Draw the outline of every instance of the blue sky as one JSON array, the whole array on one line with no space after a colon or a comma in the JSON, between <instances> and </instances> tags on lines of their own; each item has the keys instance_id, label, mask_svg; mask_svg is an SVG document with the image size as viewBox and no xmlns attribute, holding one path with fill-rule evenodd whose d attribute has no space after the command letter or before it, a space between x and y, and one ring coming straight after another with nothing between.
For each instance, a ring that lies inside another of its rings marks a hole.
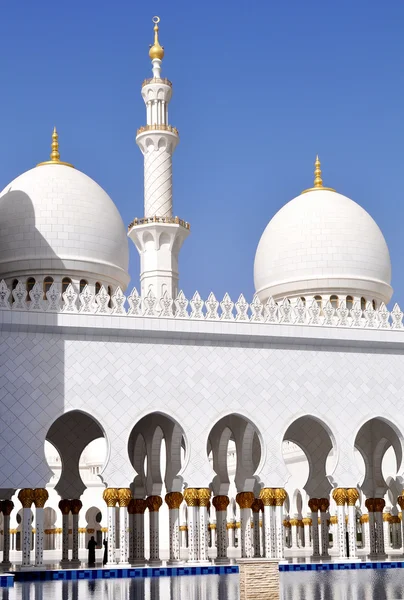
<instances>
[{"instance_id":1,"label":"blue sky","mask_svg":"<svg viewBox=\"0 0 404 600\"><path fill-rule=\"evenodd\" d=\"M404 3L400 0L383 3L370 0L255 2L205 0L201 3L180 0L147 2L128 0L72 0L65 2L21 0L3 4L0 42L2 91L0 162L0 187L39 161L47 159L54 123L59 130L62 157L98 181L115 201L126 224L143 213L143 158L135 143L136 128L145 123L145 108L139 91L142 80L151 75L147 48L152 41L152 15L161 15L160 39L166 50L163 74L173 81L174 93L170 108L170 122L180 130L180 142L174 158L174 213L191 223L192 231L180 254L181 286L189 296L197 289L205 297L212 289L220 300L227 290L235 300L241 292L253 296L253 260L260 235L276 210L311 184L314 156L319 153L322 163L324 183L359 202L375 219L385 235L392 256L394 300L404 305L403 233L404 95ZM131 241L131 286L138 283L139 261Z\"/></svg>"}]
</instances>

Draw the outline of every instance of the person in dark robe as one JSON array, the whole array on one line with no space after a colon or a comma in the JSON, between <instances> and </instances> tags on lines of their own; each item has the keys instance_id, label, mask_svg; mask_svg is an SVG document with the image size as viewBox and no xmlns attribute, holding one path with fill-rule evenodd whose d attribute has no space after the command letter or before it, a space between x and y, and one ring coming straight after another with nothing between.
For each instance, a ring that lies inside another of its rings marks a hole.
<instances>
[{"instance_id":1,"label":"person in dark robe","mask_svg":"<svg viewBox=\"0 0 404 600\"><path fill-rule=\"evenodd\" d=\"M95 558L96 542L94 538L94 536L92 536L88 543L87 550L88 548L88 564L90 565L94 565L96 560Z\"/></svg>"},{"instance_id":2,"label":"person in dark robe","mask_svg":"<svg viewBox=\"0 0 404 600\"><path fill-rule=\"evenodd\" d=\"M105 565L108 561L108 541L109 540L105 539L103 541L104 550L103 561L103 565Z\"/></svg>"}]
</instances>

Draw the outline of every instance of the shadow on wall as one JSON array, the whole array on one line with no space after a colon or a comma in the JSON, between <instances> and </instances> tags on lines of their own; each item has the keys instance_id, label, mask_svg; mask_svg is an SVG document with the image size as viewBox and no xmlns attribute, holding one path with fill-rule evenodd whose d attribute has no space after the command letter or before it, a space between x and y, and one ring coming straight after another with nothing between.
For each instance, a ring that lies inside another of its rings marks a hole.
<instances>
[{"instance_id":1,"label":"shadow on wall","mask_svg":"<svg viewBox=\"0 0 404 600\"><path fill-rule=\"evenodd\" d=\"M0 445L2 457L0 465L0 498L10 498L14 489L44 487L52 475L45 458L44 443L49 428L55 419L64 412L64 361L64 340L56 335L21 331L10 326L8 331L3 330L0 339L0 387L2 391L0 401ZM6 276L18 278L20 273L27 273L32 266L32 259L43 257L51 259L52 269L63 269L63 263L35 227L35 214L32 202L28 195L18 190L10 190L0 200L2 219L0 226L0 279ZM47 317L49 325L57 325L57 316L49 313ZM22 261L15 262L13 257L19 253L19 248L26 248L21 253Z\"/></svg>"}]
</instances>

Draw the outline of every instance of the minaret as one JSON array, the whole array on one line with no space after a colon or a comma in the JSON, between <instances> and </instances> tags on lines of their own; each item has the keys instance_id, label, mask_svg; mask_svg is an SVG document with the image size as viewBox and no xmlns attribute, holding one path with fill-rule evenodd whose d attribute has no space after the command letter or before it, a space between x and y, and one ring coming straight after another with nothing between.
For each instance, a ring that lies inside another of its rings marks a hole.
<instances>
[{"instance_id":1,"label":"minaret","mask_svg":"<svg viewBox=\"0 0 404 600\"><path fill-rule=\"evenodd\" d=\"M172 299L178 295L178 256L182 245L190 230L189 224L173 216L172 195L172 156L179 140L177 129L168 124L168 107L172 94L172 85L169 80L161 78L161 66L164 55L164 48L159 44L158 31L159 17L154 17L154 43L148 52L152 62L153 77L144 81L142 85L142 96L146 105L147 124L137 131L136 142L144 155L144 218L134 220L130 225L128 234L135 244L140 254L141 270L140 278L142 296L146 296L151 291L159 300L166 291Z\"/></svg>"}]
</instances>

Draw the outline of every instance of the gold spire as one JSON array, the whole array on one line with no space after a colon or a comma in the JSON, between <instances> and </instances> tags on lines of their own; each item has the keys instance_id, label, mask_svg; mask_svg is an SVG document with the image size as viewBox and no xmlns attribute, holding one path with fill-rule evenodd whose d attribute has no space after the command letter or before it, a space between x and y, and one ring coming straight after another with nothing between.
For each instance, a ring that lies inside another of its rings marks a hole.
<instances>
[{"instance_id":1,"label":"gold spire","mask_svg":"<svg viewBox=\"0 0 404 600\"><path fill-rule=\"evenodd\" d=\"M60 156L59 149L58 134L55 126L52 135L52 141L51 148L52 150L50 156L50 160L39 163L37 166L56 164L61 165L68 166L74 168L72 164L66 162L60 161Z\"/></svg>"},{"instance_id":2,"label":"gold spire","mask_svg":"<svg viewBox=\"0 0 404 600\"><path fill-rule=\"evenodd\" d=\"M154 25L154 45L150 46L149 55L152 60L157 59L162 60L164 56L164 48L160 45L158 37L158 33L159 29L158 23L160 22L160 17L156 16L152 18Z\"/></svg>"},{"instance_id":3,"label":"gold spire","mask_svg":"<svg viewBox=\"0 0 404 600\"><path fill-rule=\"evenodd\" d=\"M332 191L336 191L332 188L324 187L323 184L322 176L321 165L318 154L316 157L315 163L314 178L314 187L307 189L302 192L302 194L308 192L320 190Z\"/></svg>"}]
</instances>

